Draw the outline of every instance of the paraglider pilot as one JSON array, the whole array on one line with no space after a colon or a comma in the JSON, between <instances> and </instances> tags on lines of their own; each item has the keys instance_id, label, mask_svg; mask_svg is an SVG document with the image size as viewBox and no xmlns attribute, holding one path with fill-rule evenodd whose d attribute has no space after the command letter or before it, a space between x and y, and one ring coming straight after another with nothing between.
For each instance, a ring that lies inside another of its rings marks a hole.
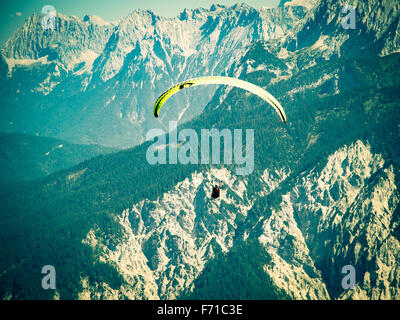
<instances>
[{"instance_id":1,"label":"paraglider pilot","mask_svg":"<svg viewBox=\"0 0 400 320\"><path fill-rule=\"evenodd\" d=\"M216 199L220 197L220 190L221 190L223 185L222 181L220 181L220 185L214 185L213 188L211 196L214 199Z\"/></svg>"}]
</instances>

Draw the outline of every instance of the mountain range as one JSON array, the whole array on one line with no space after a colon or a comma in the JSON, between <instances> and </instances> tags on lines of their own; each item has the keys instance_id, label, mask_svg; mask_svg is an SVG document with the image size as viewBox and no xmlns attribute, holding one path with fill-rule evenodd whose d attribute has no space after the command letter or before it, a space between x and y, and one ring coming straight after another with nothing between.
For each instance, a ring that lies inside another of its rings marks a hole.
<instances>
[{"instance_id":1,"label":"mountain range","mask_svg":"<svg viewBox=\"0 0 400 320\"><path fill-rule=\"evenodd\" d=\"M73 45L57 47L51 54L23 56L24 46L31 48L48 47L45 41L19 42L15 40L27 33L35 18L15 33L3 49L3 91L24 80L30 89L18 92L18 99L38 98L36 103L24 106L20 113L11 110L16 96L8 95L4 110L18 132L23 113L33 124L25 130L38 130L40 135L60 136L72 141L95 142L116 146L137 145L125 150L94 158L40 179L16 185L0 192L1 229L0 296L6 299L400 299L400 169L400 129L399 26L400 4L396 1L326 1L282 1L277 8L256 10L244 4L231 7L213 6L209 9L184 10L178 18L166 19L147 11L135 11L118 22L110 23L89 16L81 23L77 18L57 16L57 30L77 30L77 45L98 54L93 60L73 66L77 50ZM152 103L162 90L175 82L204 72L238 77L264 87L280 101L285 109L288 120L284 125L264 102L239 90L225 87L188 92L170 102L167 112L173 120L190 105L190 117L181 117L180 129L190 128L199 132L205 128L253 129L255 133L254 173L247 176L235 176L234 166L148 164L145 153L151 142L143 142L144 132L157 125L151 118ZM26 73L37 76L58 67L61 81L46 94L37 90L37 78L26 78ZM57 271L57 290L43 290L40 285L42 265L54 265ZM356 10L356 29L344 29L342 7L352 4ZM355 269L355 286L350 289L343 286L346 265ZM214 201L210 196L212 187L218 180L223 182L221 197ZM16 63L10 70L12 60L33 59L24 64ZM63 34L47 30L52 40L55 35L62 41ZM95 45L85 32L96 32ZM54 104L42 105L45 97ZM121 118L110 116L116 112L122 112ZM56 134L52 122L60 125ZM182 36L189 29L192 37ZM133 48L124 51L129 42ZM135 123L137 131L130 131Z\"/></svg>"},{"instance_id":2,"label":"mountain range","mask_svg":"<svg viewBox=\"0 0 400 320\"><path fill-rule=\"evenodd\" d=\"M283 35L306 14L307 6L297 5L257 10L245 4L238 4L231 7L214 5L209 9L186 9L174 18L159 17L150 11L136 10L113 24L94 16L85 16L83 20L58 14L55 21L55 29L43 30L41 23L42 16L34 14L26 20L23 26L6 42L1 51L0 71L3 90L0 130L5 131L47 136L82 144L96 143L106 146L127 147L142 143L149 129L162 126L154 117L152 113L154 102L161 93L177 82L188 78L206 75L231 75L233 63L238 60L252 41L275 39ZM215 91L216 87L208 87L200 94L182 95L172 99L167 106L161 123L168 126L168 120L178 120L184 122L200 114Z\"/></svg>"}]
</instances>

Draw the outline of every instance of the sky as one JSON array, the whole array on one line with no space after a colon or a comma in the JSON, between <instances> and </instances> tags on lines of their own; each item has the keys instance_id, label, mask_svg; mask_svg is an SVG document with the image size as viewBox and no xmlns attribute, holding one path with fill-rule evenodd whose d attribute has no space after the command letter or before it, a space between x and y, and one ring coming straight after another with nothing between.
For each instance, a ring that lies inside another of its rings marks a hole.
<instances>
[{"instance_id":1,"label":"sky","mask_svg":"<svg viewBox=\"0 0 400 320\"><path fill-rule=\"evenodd\" d=\"M33 0L8 0L4 1L0 1L0 47L11 36L14 31L24 23L25 19L35 12L40 15L44 5L51 5L59 12L69 16L75 15L82 19L86 14L99 16L107 21L112 21L126 16L132 11L136 9L149 9L162 16L171 17L177 16L184 8L196 8L201 7L209 9L212 4L220 4L230 6L238 2L244 2L253 7L258 9L264 6L270 7L279 5L280 0L144 0L139 1L135 0L51 0L47 1Z\"/></svg>"}]
</instances>

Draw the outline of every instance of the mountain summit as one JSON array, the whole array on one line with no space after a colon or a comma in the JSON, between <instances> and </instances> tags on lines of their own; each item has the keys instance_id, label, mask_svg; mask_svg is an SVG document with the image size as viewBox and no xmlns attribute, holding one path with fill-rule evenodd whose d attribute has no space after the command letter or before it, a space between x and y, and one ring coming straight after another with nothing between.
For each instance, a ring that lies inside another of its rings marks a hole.
<instances>
[{"instance_id":1,"label":"mountain summit","mask_svg":"<svg viewBox=\"0 0 400 320\"><path fill-rule=\"evenodd\" d=\"M13 35L5 44L1 52L6 65L1 78L3 103L0 125L0 131L19 132L50 136L81 143L96 143L107 145L128 147L142 142L149 128L161 126L152 117L152 107L159 94L176 82L189 78L206 75L232 75L231 67L253 41L277 39L289 31L306 13L306 8L300 5L258 10L243 3L229 7L213 5L210 9L185 9L175 18L164 18L148 10L136 10L115 23L107 23L95 16L86 16L83 20L58 14L55 21L55 30L42 30L41 16L34 14ZM184 122L201 113L215 91L215 87L206 87L200 94L176 96L166 107L165 118L160 120L166 123L169 119ZM17 107L20 112L11 112ZM185 113L179 114L189 105Z\"/></svg>"}]
</instances>

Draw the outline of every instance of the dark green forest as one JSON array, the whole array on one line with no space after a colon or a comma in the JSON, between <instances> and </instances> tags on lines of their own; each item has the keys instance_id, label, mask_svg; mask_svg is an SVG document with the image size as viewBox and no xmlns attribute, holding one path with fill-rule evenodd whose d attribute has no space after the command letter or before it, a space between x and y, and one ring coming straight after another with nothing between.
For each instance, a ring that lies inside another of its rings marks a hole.
<instances>
[{"instance_id":1,"label":"dark green forest","mask_svg":"<svg viewBox=\"0 0 400 320\"><path fill-rule=\"evenodd\" d=\"M263 268L271 260L265 250L258 241L249 240L239 242L227 253L217 252L216 257L208 262L204 270L194 282L194 290L183 294L179 299L186 300L206 300L210 299L215 300L278 300L291 299L285 293L276 288L272 281Z\"/></svg>"}]
</instances>

